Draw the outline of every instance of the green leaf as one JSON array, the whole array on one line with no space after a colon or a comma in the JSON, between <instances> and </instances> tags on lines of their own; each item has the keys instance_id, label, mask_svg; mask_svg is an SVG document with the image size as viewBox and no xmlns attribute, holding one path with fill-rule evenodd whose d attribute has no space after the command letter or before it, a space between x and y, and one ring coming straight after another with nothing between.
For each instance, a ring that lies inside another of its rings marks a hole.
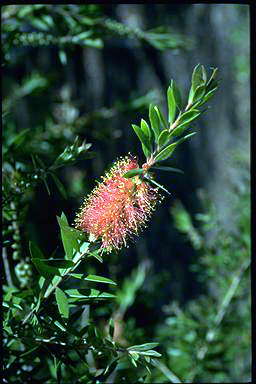
<instances>
[{"instance_id":1,"label":"green leaf","mask_svg":"<svg viewBox=\"0 0 256 384\"><path fill-rule=\"evenodd\" d=\"M155 109L155 107L151 104L150 103L149 110L149 116L151 127L155 135L155 141L157 144L158 137L161 131L160 128L160 120L158 114Z\"/></svg>"},{"instance_id":2,"label":"green leaf","mask_svg":"<svg viewBox=\"0 0 256 384\"><path fill-rule=\"evenodd\" d=\"M85 301L89 301L93 299L95 300L112 299L116 297L116 296L110 293L106 292L100 292L99 290L93 289L80 289L80 292L76 289L69 289L65 291L66 293L69 297L69 299L68 299L70 303L80 301L78 302ZM85 292L86 294L82 293Z\"/></svg>"},{"instance_id":3,"label":"green leaf","mask_svg":"<svg viewBox=\"0 0 256 384\"><path fill-rule=\"evenodd\" d=\"M170 132L167 130L163 130L159 136L158 139L158 145L161 149L169 140L170 138Z\"/></svg>"},{"instance_id":4,"label":"green leaf","mask_svg":"<svg viewBox=\"0 0 256 384\"><path fill-rule=\"evenodd\" d=\"M192 109L182 114L179 120L179 127L182 124L186 123L187 124L192 121L196 119L200 114L201 112L199 110L195 109Z\"/></svg>"},{"instance_id":5,"label":"green leaf","mask_svg":"<svg viewBox=\"0 0 256 384\"><path fill-rule=\"evenodd\" d=\"M32 353L41 346L38 345L36 346L31 349L30 349L24 353L21 354L20 357L24 357Z\"/></svg>"},{"instance_id":6,"label":"green leaf","mask_svg":"<svg viewBox=\"0 0 256 384\"><path fill-rule=\"evenodd\" d=\"M61 48L58 52L58 55L61 63L64 67L67 63L67 58L66 51L65 51L62 49Z\"/></svg>"},{"instance_id":7,"label":"green leaf","mask_svg":"<svg viewBox=\"0 0 256 384\"><path fill-rule=\"evenodd\" d=\"M205 69L203 65L199 64L194 68L192 75L192 83L189 95L189 104L192 104L193 102L195 91L199 86L206 85L207 78Z\"/></svg>"},{"instance_id":8,"label":"green leaf","mask_svg":"<svg viewBox=\"0 0 256 384\"><path fill-rule=\"evenodd\" d=\"M176 103L177 106L180 111L183 109L181 93L178 87L177 86L175 81L173 79L172 87L174 96Z\"/></svg>"},{"instance_id":9,"label":"green leaf","mask_svg":"<svg viewBox=\"0 0 256 384\"><path fill-rule=\"evenodd\" d=\"M216 78L218 72L218 68L213 68L213 71L206 85L207 85L207 89L213 85L214 81Z\"/></svg>"},{"instance_id":10,"label":"green leaf","mask_svg":"<svg viewBox=\"0 0 256 384\"><path fill-rule=\"evenodd\" d=\"M90 36L92 35L93 31L91 30L86 30L88 31L84 31L75 36L73 36L72 41L72 42L77 43L81 41L85 40Z\"/></svg>"},{"instance_id":11,"label":"green leaf","mask_svg":"<svg viewBox=\"0 0 256 384\"><path fill-rule=\"evenodd\" d=\"M103 259L102 258L99 254L100 250L96 250L91 252L88 254L88 257L93 257L95 258L102 263L103 263Z\"/></svg>"},{"instance_id":12,"label":"green leaf","mask_svg":"<svg viewBox=\"0 0 256 384\"><path fill-rule=\"evenodd\" d=\"M69 227L67 219L64 213L62 213L61 217L57 217L58 223L60 227L61 231L61 236L66 258L72 260L75 252L79 252L80 250L80 246L82 238L83 240L83 236L82 232L74 228Z\"/></svg>"},{"instance_id":13,"label":"green leaf","mask_svg":"<svg viewBox=\"0 0 256 384\"><path fill-rule=\"evenodd\" d=\"M90 295L85 295L81 293L76 289L68 289L67 288L66 293L69 297L84 298L88 298L89 296Z\"/></svg>"},{"instance_id":14,"label":"green leaf","mask_svg":"<svg viewBox=\"0 0 256 384\"><path fill-rule=\"evenodd\" d=\"M205 69L203 65L199 64L194 68L192 75L192 87L194 91L198 86L206 84L207 77Z\"/></svg>"},{"instance_id":15,"label":"green leaf","mask_svg":"<svg viewBox=\"0 0 256 384\"><path fill-rule=\"evenodd\" d=\"M202 105L208 101L209 99L213 97L215 93L218 88L219 87L216 87L211 90L212 91L207 92L203 99L203 102L199 104Z\"/></svg>"},{"instance_id":16,"label":"green leaf","mask_svg":"<svg viewBox=\"0 0 256 384\"><path fill-rule=\"evenodd\" d=\"M111 317L108 324L109 328L109 334L112 339L114 335L115 326L114 322L112 318Z\"/></svg>"},{"instance_id":17,"label":"green leaf","mask_svg":"<svg viewBox=\"0 0 256 384\"><path fill-rule=\"evenodd\" d=\"M56 259L52 259L32 258L32 261L36 267L42 275L43 276L47 278L51 275L55 275L60 276L62 275L60 269L66 270L67 269L73 266L75 264L71 261L67 260Z\"/></svg>"},{"instance_id":18,"label":"green leaf","mask_svg":"<svg viewBox=\"0 0 256 384\"><path fill-rule=\"evenodd\" d=\"M197 87L194 93L192 102L194 103L203 98L204 94L205 96L206 89L205 85L202 85Z\"/></svg>"},{"instance_id":19,"label":"green leaf","mask_svg":"<svg viewBox=\"0 0 256 384\"><path fill-rule=\"evenodd\" d=\"M47 191L48 195L50 196L50 190L47 182L46 177L43 177L43 182Z\"/></svg>"},{"instance_id":20,"label":"green leaf","mask_svg":"<svg viewBox=\"0 0 256 384\"><path fill-rule=\"evenodd\" d=\"M127 178L131 178L138 175L142 175L146 172L143 169L139 168L138 169L134 169L129 171L122 175L123 177Z\"/></svg>"},{"instance_id":21,"label":"green leaf","mask_svg":"<svg viewBox=\"0 0 256 384\"><path fill-rule=\"evenodd\" d=\"M173 90L173 81L172 79L171 84L168 88L167 92L168 110L168 121L170 125L173 123L175 117L176 111L176 103Z\"/></svg>"},{"instance_id":22,"label":"green leaf","mask_svg":"<svg viewBox=\"0 0 256 384\"><path fill-rule=\"evenodd\" d=\"M36 244L30 240L29 247L32 261L35 266L40 274L47 279L51 279L53 275L61 276L59 269L55 267L47 265L47 259L45 259L43 254Z\"/></svg>"},{"instance_id":23,"label":"green leaf","mask_svg":"<svg viewBox=\"0 0 256 384\"><path fill-rule=\"evenodd\" d=\"M150 143L148 138L140 127L134 124L132 124L132 127L137 135L142 145L142 147L144 154L146 157L150 156L151 152L151 148Z\"/></svg>"},{"instance_id":24,"label":"green leaf","mask_svg":"<svg viewBox=\"0 0 256 384\"><path fill-rule=\"evenodd\" d=\"M70 273L70 276L81 280L82 278L83 280L84 274L82 274Z\"/></svg>"},{"instance_id":25,"label":"green leaf","mask_svg":"<svg viewBox=\"0 0 256 384\"><path fill-rule=\"evenodd\" d=\"M112 280L101 276L93 275L88 275L85 279L85 280L97 282L109 284L118 285Z\"/></svg>"},{"instance_id":26,"label":"green leaf","mask_svg":"<svg viewBox=\"0 0 256 384\"><path fill-rule=\"evenodd\" d=\"M159 153L158 154L155 158L155 162L157 162L165 160L170 157L175 149L175 143L173 143L171 144L165 148Z\"/></svg>"},{"instance_id":27,"label":"green leaf","mask_svg":"<svg viewBox=\"0 0 256 384\"><path fill-rule=\"evenodd\" d=\"M142 142L142 149L144 154L146 158L149 158L151 155L151 151L149 150L148 149Z\"/></svg>"},{"instance_id":28,"label":"green leaf","mask_svg":"<svg viewBox=\"0 0 256 384\"><path fill-rule=\"evenodd\" d=\"M136 351L145 351L149 350L158 346L160 344L157 342L154 342L150 343L146 343L139 345L134 345L130 347L127 348L128 352L129 350Z\"/></svg>"},{"instance_id":29,"label":"green leaf","mask_svg":"<svg viewBox=\"0 0 256 384\"><path fill-rule=\"evenodd\" d=\"M152 178L150 177L146 177L147 181L148 180L159 188L165 191L166 193L171 194L168 190L158 183Z\"/></svg>"},{"instance_id":30,"label":"green leaf","mask_svg":"<svg viewBox=\"0 0 256 384\"><path fill-rule=\"evenodd\" d=\"M150 356L157 357L161 357L161 354L156 351L152 350L149 350L144 352L140 352L139 351L140 355Z\"/></svg>"},{"instance_id":31,"label":"green leaf","mask_svg":"<svg viewBox=\"0 0 256 384\"><path fill-rule=\"evenodd\" d=\"M162 113L160 108L157 106L154 107L154 108L157 113L158 116L162 126L163 126L164 129L168 129L168 127L165 119Z\"/></svg>"},{"instance_id":32,"label":"green leaf","mask_svg":"<svg viewBox=\"0 0 256 384\"><path fill-rule=\"evenodd\" d=\"M152 134L151 133L150 127L149 126L147 122L142 118L141 121L141 128L147 138L148 138L150 144Z\"/></svg>"},{"instance_id":33,"label":"green leaf","mask_svg":"<svg viewBox=\"0 0 256 384\"><path fill-rule=\"evenodd\" d=\"M173 129L170 133L170 138L174 136L178 136L184 132L186 126L194 120L198 118L202 112L198 110L194 109L192 109L182 114L179 120L179 123L176 128Z\"/></svg>"},{"instance_id":34,"label":"green leaf","mask_svg":"<svg viewBox=\"0 0 256 384\"><path fill-rule=\"evenodd\" d=\"M67 318L69 317L69 306L67 297L63 291L58 287L55 290L55 294L58 308L59 312L60 313L62 317Z\"/></svg>"},{"instance_id":35,"label":"green leaf","mask_svg":"<svg viewBox=\"0 0 256 384\"><path fill-rule=\"evenodd\" d=\"M182 173L183 175L184 171L173 167L163 166L154 166L150 168L153 169L158 169L160 170L173 172Z\"/></svg>"},{"instance_id":36,"label":"green leaf","mask_svg":"<svg viewBox=\"0 0 256 384\"><path fill-rule=\"evenodd\" d=\"M196 131L185 136L174 143L171 144L162 150L155 158L155 160L156 162L165 160L171 156L177 145L181 143L196 133Z\"/></svg>"},{"instance_id":37,"label":"green leaf","mask_svg":"<svg viewBox=\"0 0 256 384\"><path fill-rule=\"evenodd\" d=\"M57 320L53 323L56 325L56 326L64 332L68 331L67 330L66 327Z\"/></svg>"},{"instance_id":38,"label":"green leaf","mask_svg":"<svg viewBox=\"0 0 256 384\"><path fill-rule=\"evenodd\" d=\"M130 357L132 364L136 367L137 367L137 363L136 362L139 358L139 354L137 352L129 351L129 355L128 356Z\"/></svg>"}]
</instances>

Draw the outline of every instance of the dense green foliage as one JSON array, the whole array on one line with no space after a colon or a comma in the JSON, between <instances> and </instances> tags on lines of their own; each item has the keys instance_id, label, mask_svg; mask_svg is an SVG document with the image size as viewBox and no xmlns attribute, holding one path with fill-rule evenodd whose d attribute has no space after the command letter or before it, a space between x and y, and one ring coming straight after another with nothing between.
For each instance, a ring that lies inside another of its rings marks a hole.
<instances>
[{"instance_id":1,"label":"dense green foliage","mask_svg":"<svg viewBox=\"0 0 256 384\"><path fill-rule=\"evenodd\" d=\"M244 179L240 191L234 190L234 205L238 213L231 232L222 227L211 203L203 196L204 213L191 216L178 200L171 204L171 219L183 241L194 250L195 262L191 267L204 291L202 295L184 304L172 301L164 306L160 317L151 323L151 328L139 326L130 310L140 306L140 301L144 299L152 310L161 294L163 283L169 279L161 274L152 276L149 261L144 259L133 269L120 278L116 265L122 263L116 254L107 256L101 252L99 243L90 243L87 236L73 227L69 214L90 184L86 178L91 159L97 157L97 148L86 140L88 132L94 127L94 137L105 146L109 141L109 132L101 123L123 113L130 113L133 118L149 104L148 122L142 118L140 126L132 123L131 134L136 133L147 161L152 161L152 153L159 170L169 171L171 168L157 165L172 155L177 145L194 134L188 132L191 122L197 119L205 110L201 108L217 90L217 70L213 68L209 74L202 65L195 66L192 75L192 81L186 104L182 104L179 90L173 80L167 90L166 101L168 112L166 120L160 107L154 103L154 94L132 97L124 103L116 99L111 107L80 113L81 106L72 100L64 77L58 79L58 67L65 67L76 48L91 47L100 50L111 36L128 41L133 38L156 49L189 49L193 43L191 39L162 28L143 31L115 21L108 16L108 7L97 5L10 5L2 8L3 84L3 180L2 198L3 220L3 268L5 273L3 286L4 330L4 383L19 383L174 382L229 382L250 380L250 239L249 207L250 203L248 170L241 160L238 166L244 166ZM57 64L44 73L31 57L37 49L42 62L49 49L55 49ZM147 170L139 169L125 177L138 175L156 183ZM56 233L50 233L50 220L56 220ZM40 219L43 209L47 210L48 219L41 224ZM167 192L168 186L156 184Z\"/></svg>"}]
</instances>

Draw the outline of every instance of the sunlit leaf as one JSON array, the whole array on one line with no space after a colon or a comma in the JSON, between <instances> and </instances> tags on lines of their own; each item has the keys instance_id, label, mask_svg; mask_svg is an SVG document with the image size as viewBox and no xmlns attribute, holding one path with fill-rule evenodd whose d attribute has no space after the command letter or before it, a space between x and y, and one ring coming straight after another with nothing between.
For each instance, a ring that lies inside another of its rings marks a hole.
<instances>
[{"instance_id":1,"label":"sunlit leaf","mask_svg":"<svg viewBox=\"0 0 256 384\"><path fill-rule=\"evenodd\" d=\"M165 160L171 156L177 145L181 143L196 133L194 132L185 136L174 143L173 143L169 145L160 152L155 158L155 160L156 162Z\"/></svg>"},{"instance_id":2,"label":"sunlit leaf","mask_svg":"<svg viewBox=\"0 0 256 384\"><path fill-rule=\"evenodd\" d=\"M170 132L167 130L163 130L160 134L158 138L158 142L159 148L162 148L169 140L170 136Z\"/></svg>"},{"instance_id":3,"label":"sunlit leaf","mask_svg":"<svg viewBox=\"0 0 256 384\"><path fill-rule=\"evenodd\" d=\"M176 103L173 90L173 81L171 81L171 85L168 88L167 93L168 111L168 121L171 125L174 120L176 112Z\"/></svg>"},{"instance_id":4,"label":"sunlit leaf","mask_svg":"<svg viewBox=\"0 0 256 384\"><path fill-rule=\"evenodd\" d=\"M161 111L160 107L156 106L154 106L155 111L156 111L160 121L163 128L164 129L168 129L168 127L165 119Z\"/></svg>"},{"instance_id":5,"label":"sunlit leaf","mask_svg":"<svg viewBox=\"0 0 256 384\"><path fill-rule=\"evenodd\" d=\"M193 97L193 101L192 99L193 103L194 103L199 100L202 99L205 94L206 90L206 89L205 85L201 85L197 87L195 91Z\"/></svg>"},{"instance_id":6,"label":"sunlit leaf","mask_svg":"<svg viewBox=\"0 0 256 384\"><path fill-rule=\"evenodd\" d=\"M151 152L151 147L149 139L145 134L142 129L138 126L134 124L132 124L132 127L137 135L142 145L142 147L144 154L146 157L150 156Z\"/></svg>"},{"instance_id":7,"label":"sunlit leaf","mask_svg":"<svg viewBox=\"0 0 256 384\"><path fill-rule=\"evenodd\" d=\"M151 135L151 130L147 122L143 119L141 119L141 128L146 137L148 138L149 144L150 146L151 141L152 133Z\"/></svg>"},{"instance_id":8,"label":"sunlit leaf","mask_svg":"<svg viewBox=\"0 0 256 384\"><path fill-rule=\"evenodd\" d=\"M180 111L181 111L183 107L182 102L181 92L180 91L176 84L176 83L173 79L172 83L172 87L174 96L176 103L177 106Z\"/></svg>"},{"instance_id":9,"label":"sunlit leaf","mask_svg":"<svg viewBox=\"0 0 256 384\"><path fill-rule=\"evenodd\" d=\"M158 346L160 344L157 342L153 342L149 343L145 343L140 345L134 345L127 348L128 350L137 351L145 351L149 350Z\"/></svg>"},{"instance_id":10,"label":"sunlit leaf","mask_svg":"<svg viewBox=\"0 0 256 384\"><path fill-rule=\"evenodd\" d=\"M161 357L161 354L156 351L152 350L150 350L143 352L139 352L141 356L142 355L157 357Z\"/></svg>"},{"instance_id":11,"label":"sunlit leaf","mask_svg":"<svg viewBox=\"0 0 256 384\"><path fill-rule=\"evenodd\" d=\"M69 306L67 297L63 291L58 287L55 289L55 293L58 309L62 317L67 318L69 317Z\"/></svg>"},{"instance_id":12,"label":"sunlit leaf","mask_svg":"<svg viewBox=\"0 0 256 384\"><path fill-rule=\"evenodd\" d=\"M83 235L81 231L79 231L75 228L69 227L67 219L64 213L62 212L61 218L57 216L58 223L60 227L61 231L61 236L63 245L65 252L65 257L72 260L75 252L79 252L80 250L80 246L81 242L80 241L78 241L83 239Z\"/></svg>"},{"instance_id":13,"label":"sunlit leaf","mask_svg":"<svg viewBox=\"0 0 256 384\"><path fill-rule=\"evenodd\" d=\"M116 283L112 280L101 276L93 275L89 275L84 279L90 281L103 283L116 285Z\"/></svg>"},{"instance_id":14,"label":"sunlit leaf","mask_svg":"<svg viewBox=\"0 0 256 384\"><path fill-rule=\"evenodd\" d=\"M202 111L199 111L195 109L188 111L181 115L178 126L171 131L170 133L170 137L177 136L178 136L183 133L186 128L185 127L191 123L193 121L199 117L202 113Z\"/></svg>"},{"instance_id":15,"label":"sunlit leaf","mask_svg":"<svg viewBox=\"0 0 256 384\"><path fill-rule=\"evenodd\" d=\"M195 90L196 92L197 87L202 86L206 86L206 80L207 82L206 76L206 72L204 66L200 64L198 64L194 69L192 75L192 83L189 95L189 103L192 103L194 98Z\"/></svg>"},{"instance_id":16,"label":"sunlit leaf","mask_svg":"<svg viewBox=\"0 0 256 384\"><path fill-rule=\"evenodd\" d=\"M160 126L160 120L158 115L153 105L151 104L150 103L149 112L149 117L151 125L151 127L155 135L155 142L157 142L158 138L159 135L161 131Z\"/></svg>"}]
</instances>

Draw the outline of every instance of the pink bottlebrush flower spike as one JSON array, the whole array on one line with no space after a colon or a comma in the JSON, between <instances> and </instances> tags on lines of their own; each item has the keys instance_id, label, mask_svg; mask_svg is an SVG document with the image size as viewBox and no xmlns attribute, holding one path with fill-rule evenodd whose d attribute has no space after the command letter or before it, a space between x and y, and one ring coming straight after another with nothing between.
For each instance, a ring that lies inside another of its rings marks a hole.
<instances>
[{"instance_id":1,"label":"pink bottlebrush flower spike","mask_svg":"<svg viewBox=\"0 0 256 384\"><path fill-rule=\"evenodd\" d=\"M90 241L102 240L101 249L107 252L127 246L127 240L137 234L146 224L157 204L162 198L158 192L158 188L154 188L150 183L137 175L131 178L122 177L129 171L139 168L137 159L130 155L116 162L109 171L103 177L103 181L96 186L86 199L76 219L76 227L79 229L88 233Z\"/></svg>"}]
</instances>

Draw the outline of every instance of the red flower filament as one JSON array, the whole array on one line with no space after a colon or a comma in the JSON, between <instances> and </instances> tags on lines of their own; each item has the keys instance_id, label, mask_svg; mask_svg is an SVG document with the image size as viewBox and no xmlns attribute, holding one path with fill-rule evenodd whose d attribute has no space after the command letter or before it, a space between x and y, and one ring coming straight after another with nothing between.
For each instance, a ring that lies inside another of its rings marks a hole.
<instances>
[{"instance_id":1,"label":"red flower filament","mask_svg":"<svg viewBox=\"0 0 256 384\"><path fill-rule=\"evenodd\" d=\"M122 175L131 170L139 168L138 162L136 158L130 155L116 162L110 170L105 175L102 182L98 184L86 199L76 219L76 227L88 233L90 241L102 240L101 249L107 252L127 246L127 240L135 235L145 226L156 206L158 202L162 199L158 192L158 188L152 187L150 183L136 175L131 178L126 178Z\"/></svg>"}]
</instances>

